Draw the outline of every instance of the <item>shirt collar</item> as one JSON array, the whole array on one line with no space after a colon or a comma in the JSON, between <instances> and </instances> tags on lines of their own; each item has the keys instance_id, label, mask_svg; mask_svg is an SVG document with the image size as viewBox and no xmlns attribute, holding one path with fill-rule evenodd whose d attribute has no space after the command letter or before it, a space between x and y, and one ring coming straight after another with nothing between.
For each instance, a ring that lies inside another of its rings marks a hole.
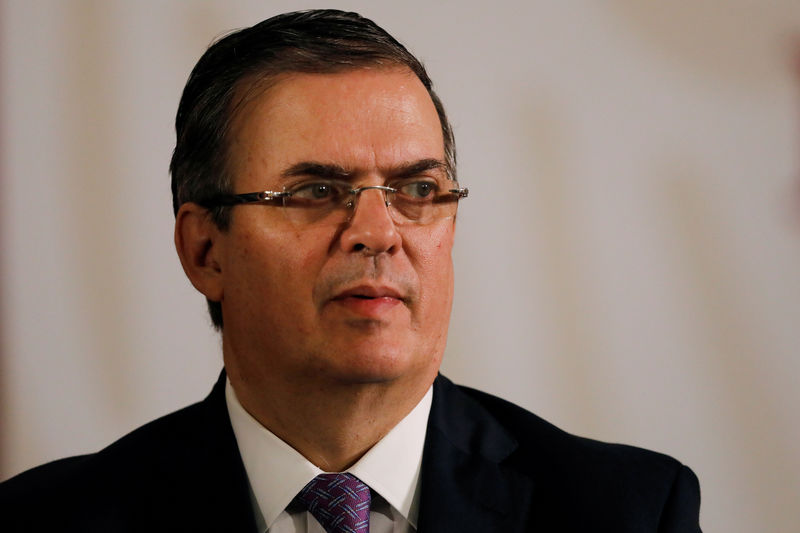
<instances>
[{"instance_id":1,"label":"shirt collar","mask_svg":"<svg viewBox=\"0 0 800 533\"><path fill-rule=\"evenodd\" d=\"M227 407L238 446L254 498L268 528L303 487L322 471L310 462L298 452L263 426L248 413L239 402L228 379L225 391ZM419 501L419 481L424 443L433 390L429 388L425 395L412 411L347 471L360 479L380 495L416 529Z\"/></svg>"}]
</instances>

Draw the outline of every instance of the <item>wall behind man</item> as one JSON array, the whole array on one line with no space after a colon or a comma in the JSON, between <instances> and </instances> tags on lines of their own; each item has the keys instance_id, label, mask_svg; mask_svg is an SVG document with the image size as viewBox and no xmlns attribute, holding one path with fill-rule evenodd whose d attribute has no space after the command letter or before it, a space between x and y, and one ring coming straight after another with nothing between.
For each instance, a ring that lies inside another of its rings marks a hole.
<instances>
[{"instance_id":1,"label":"wall behind man","mask_svg":"<svg viewBox=\"0 0 800 533\"><path fill-rule=\"evenodd\" d=\"M455 125L460 161L460 180L472 190L458 218L456 299L444 372L457 381L502 395L581 435L639 445L670 453L696 469L703 488L702 523L706 529L735 532L796 530L800 481L798 361L800 296L800 163L798 159L799 75L792 60L800 33L800 5L795 0L644 3L626 0L601 2L568 2L438 2L337 2L377 20L425 61ZM303 5L307 2L5 1L0 6L0 165L1 325L0 479L55 457L94 451L138 425L204 396L221 366L219 341L209 325L202 299L185 280L173 249L168 163L174 142L172 123L183 83L207 43L224 32Z\"/></svg>"}]
</instances>

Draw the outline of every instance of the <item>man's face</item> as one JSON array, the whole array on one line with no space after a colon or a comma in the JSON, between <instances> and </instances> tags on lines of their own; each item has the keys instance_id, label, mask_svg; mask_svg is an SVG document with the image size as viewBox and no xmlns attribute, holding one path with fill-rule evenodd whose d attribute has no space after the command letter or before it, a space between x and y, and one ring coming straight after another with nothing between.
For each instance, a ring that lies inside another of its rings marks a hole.
<instances>
[{"instance_id":1,"label":"man's face","mask_svg":"<svg viewBox=\"0 0 800 533\"><path fill-rule=\"evenodd\" d=\"M225 360L229 371L258 383L268 383L270 377L289 381L388 382L430 383L438 370L445 345L453 292L452 248L454 235L454 218L445 218L426 225L394 224L379 189L362 191L353 217L343 224L298 226L288 222L282 207L271 205L244 205L233 208L230 227L215 244L221 273ZM424 160L444 161L442 129L431 99L420 81L406 69L363 69L334 74L289 74L242 108L232 130L230 155L236 193L281 189L310 177L294 171L305 164L343 168L352 187L383 185L397 171Z\"/></svg>"}]
</instances>

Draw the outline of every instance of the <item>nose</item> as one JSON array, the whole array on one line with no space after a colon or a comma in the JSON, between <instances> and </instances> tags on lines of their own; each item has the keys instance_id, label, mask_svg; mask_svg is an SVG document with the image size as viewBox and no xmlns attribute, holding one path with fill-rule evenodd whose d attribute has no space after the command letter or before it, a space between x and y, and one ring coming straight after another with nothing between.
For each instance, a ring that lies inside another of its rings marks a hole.
<instances>
[{"instance_id":1,"label":"nose","mask_svg":"<svg viewBox=\"0 0 800 533\"><path fill-rule=\"evenodd\" d=\"M342 248L345 252L362 252L372 256L382 253L395 253L401 246L401 237L389 211L386 201L385 192L379 189L364 188L352 199L355 203L351 217L340 237Z\"/></svg>"}]
</instances>

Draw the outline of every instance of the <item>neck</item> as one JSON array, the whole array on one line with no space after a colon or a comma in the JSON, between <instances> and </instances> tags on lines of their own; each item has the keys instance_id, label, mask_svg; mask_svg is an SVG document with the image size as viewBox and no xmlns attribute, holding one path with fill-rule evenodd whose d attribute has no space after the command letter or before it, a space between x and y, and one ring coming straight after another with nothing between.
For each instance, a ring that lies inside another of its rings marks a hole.
<instances>
[{"instance_id":1,"label":"neck","mask_svg":"<svg viewBox=\"0 0 800 533\"><path fill-rule=\"evenodd\" d=\"M312 382L307 378L295 381L284 378L267 382L261 379L255 380L226 361L226 368L237 398L246 411L265 427L287 443L320 469L327 472L336 472L345 470L355 463L413 409L426 393L436 375L435 368L426 379L400 380L372 383Z\"/></svg>"}]
</instances>

